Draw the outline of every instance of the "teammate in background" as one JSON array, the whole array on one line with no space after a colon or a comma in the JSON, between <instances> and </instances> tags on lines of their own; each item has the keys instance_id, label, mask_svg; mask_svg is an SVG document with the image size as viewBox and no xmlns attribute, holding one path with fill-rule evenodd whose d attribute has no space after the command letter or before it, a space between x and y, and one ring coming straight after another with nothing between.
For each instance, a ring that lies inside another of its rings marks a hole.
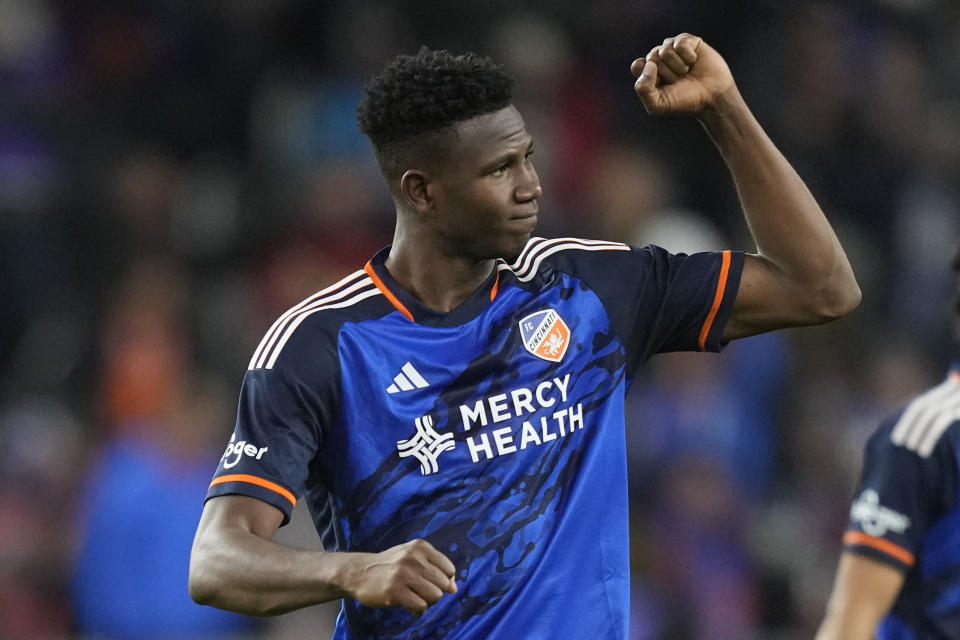
<instances>
[{"instance_id":1,"label":"teammate in background","mask_svg":"<svg viewBox=\"0 0 960 640\"><path fill-rule=\"evenodd\" d=\"M198 602L254 615L274 614L342 598L335 638L625 638L628 633L628 509L624 437L624 393L638 367L654 353L675 350L719 351L729 340L779 328L824 323L855 309L861 295L844 252L814 198L750 113L723 58L697 36L683 34L665 40L632 65L636 93L650 114L687 113L698 117L722 154L733 176L758 253L728 251L687 255L602 241L532 238L542 189L532 162L533 142L511 100L509 77L487 58L427 50L397 58L369 83L358 112L396 204L395 241L353 275L304 301L278 319L254 353L242 388L236 429L208 492L191 555L189 590ZM287 519L299 495L305 498L327 552L302 552L270 541Z\"/></svg>"},{"instance_id":2,"label":"teammate in background","mask_svg":"<svg viewBox=\"0 0 960 640\"><path fill-rule=\"evenodd\" d=\"M912 399L904 408L883 422L867 443L859 489L852 506L836 579L816 640L916 640L960 637L960 473L957 466L960 459L960 362L955 362L942 383ZM954 301L954 338L960 343L960 249L952 262L957 276L957 296Z\"/></svg>"}]
</instances>

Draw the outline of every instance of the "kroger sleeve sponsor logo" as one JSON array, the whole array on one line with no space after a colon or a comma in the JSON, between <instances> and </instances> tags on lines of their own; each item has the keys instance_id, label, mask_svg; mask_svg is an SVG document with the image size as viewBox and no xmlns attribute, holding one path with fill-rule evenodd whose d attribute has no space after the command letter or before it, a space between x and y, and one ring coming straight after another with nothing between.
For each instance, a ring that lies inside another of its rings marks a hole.
<instances>
[{"instance_id":1,"label":"kroger sleeve sponsor logo","mask_svg":"<svg viewBox=\"0 0 960 640\"><path fill-rule=\"evenodd\" d=\"M893 532L897 534L903 534L910 525L910 518L898 512L881 505L878 493L872 489L865 489L853 504L850 513L851 519L859 524L864 532L875 537L882 537L888 532Z\"/></svg>"},{"instance_id":2,"label":"kroger sleeve sponsor logo","mask_svg":"<svg viewBox=\"0 0 960 640\"><path fill-rule=\"evenodd\" d=\"M236 441L236 436L234 433L221 459L224 468L228 469L237 465L243 456L246 456L259 461L268 450L268 447L259 447L244 440Z\"/></svg>"}]
</instances>

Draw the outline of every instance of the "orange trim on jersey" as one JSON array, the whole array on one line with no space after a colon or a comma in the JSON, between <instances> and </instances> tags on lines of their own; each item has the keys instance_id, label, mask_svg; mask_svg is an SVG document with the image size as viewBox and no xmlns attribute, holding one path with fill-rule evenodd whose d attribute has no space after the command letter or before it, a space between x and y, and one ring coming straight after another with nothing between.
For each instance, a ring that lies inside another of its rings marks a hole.
<instances>
[{"instance_id":1,"label":"orange trim on jersey","mask_svg":"<svg viewBox=\"0 0 960 640\"><path fill-rule=\"evenodd\" d=\"M413 315L396 297L384 284L380 278L375 272L370 262L365 265L364 270L370 277L376 286L393 306L412 322L414 321Z\"/></svg>"},{"instance_id":2,"label":"orange trim on jersey","mask_svg":"<svg viewBox=\"0 0 960 640\"><path fill-rule=\"evenodd\" d=\"M722 263L715 296L712 306L705 320L700 332L698 340L698 348L701 352L706 350L706 341L716 315L722 302L724 294L731 261L731 250L722 251Z\"/></svg>"},{"instance_id":3,"label":"orange trim on jersey","mask_svg":"<svg viewBox=\"0 0 960 640\"><path fill-rule=\"evenodd\" d=\"M956 381L960 382L960 371L951 371L950 373L950 377L954 378Z\"/></svg>"},{"instance_id":4,"label":"orange trim on jersey","mask_svg":"<svg viewBox=\"0 0 960 640\"><path fill-rule=\"evenodd\" d=\"M856 545L872 547L889 555L903 563L909 566L913 566L915 562L915 558L913 554L907 550L899 546L884 539L871 536L858 531L847 531L843 537L843 542L848 545Z\"/></svg>"},{"instance_id":5,"label":"orange trim on jersey","mask_svg":"<svg viewBox=\"0 0 960 640\"><path fill-rule=\"evenodd\" d=\"M492 302L495 298L498 292L499 276L500 272L498 268L496 275L496 278L490 293L490 301Z\"/></svg>"},{"instance_id":6,"label":"orange trim on jersey","mask_svg":"<svg viewBox=\"0 0 960 640\"><path fill-rule=\"evenodd\" d=\"M275 483L252 475L244 474L231 474L214 478L210 485L212 487L219 484L231 482L244 482L254 484L273 491L285 498L295 507L296 501L296 497L289 491L283 487Z\"/></svg>"}]
</instances>

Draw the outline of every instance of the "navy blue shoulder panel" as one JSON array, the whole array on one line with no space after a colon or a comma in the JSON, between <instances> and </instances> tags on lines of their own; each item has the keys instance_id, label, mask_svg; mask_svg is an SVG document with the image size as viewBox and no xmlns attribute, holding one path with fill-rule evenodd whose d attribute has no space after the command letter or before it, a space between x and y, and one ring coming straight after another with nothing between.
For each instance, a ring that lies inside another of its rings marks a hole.
<instances>
[{"instance_id":1,"label":"navy blue shoulder panel","mask_svg":"<svg viewBox=\"0 0 960 640\"><path fill-rule=\"evenodd\" d=\"M318 465L316 455L327 431L336 420L340 399L340 367L337 350L338 335L343 324L383 316L396 311L365 273L358 272L298 304L282 315L269 329L252 357L241 388L236 426L208 491L207 498L230 494L248 495L268 502L283 512L283 524L287 523L296 500L308 490L315 491L324 486L324 472Z\"/></svg>"},{"instance_id":2,"label":"navy blue shoulder panel","mask_svg":"<svg viewBox=\"0 0 960 640\"><path fill-rule=\"evenodd\" d=\"M629 376L652 355L662 352L685 350L720 351L725 345L721 337L737 293L744 260L742 252L713 252L690 254L674 254L654 245L638 248L620 243L570 238L547 239L535 238L511 266L520 282L548 277L550 270L557 270L577 278L596 293L609 313L612 323L626 348Z\"/></svg>"},{"instance_id":3,"label":"navy blue shoulder panel","mask_svg":"<svg viewBox=\"0 0 960 640\"><path fill-rule=\"evenodd\" d=\"M948 380L941 385L916 397L903 408L883 421L866 443L861 477L844 540L846 550L870 556L907 572L922 563L930 564L937 554L929 552L937 547L942 522L957 511L957 484L958 480L957 441L960 423L949 415L949 408L956 397L955 383Z\"/></svg>"}]
</instances>

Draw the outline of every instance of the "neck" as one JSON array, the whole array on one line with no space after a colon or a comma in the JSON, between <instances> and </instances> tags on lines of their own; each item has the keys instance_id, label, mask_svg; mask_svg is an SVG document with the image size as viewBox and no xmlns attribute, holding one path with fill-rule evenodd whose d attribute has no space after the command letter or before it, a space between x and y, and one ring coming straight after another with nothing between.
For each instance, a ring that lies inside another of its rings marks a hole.
<instances>
[{"instance_id":1,"label":"neck","mask_svg":"<svg viewBox=\"0 0 960 640\"><path fill-rule=\"evenodd\" d=\"M436 248L426 248L406 242L396 235L385 265L393 278L426 306L442 312L449 312L467 300L483 283L495 268L496 260L490 259L477 261L464 256L452 256Z\"/></svg>"}]
</instances>

